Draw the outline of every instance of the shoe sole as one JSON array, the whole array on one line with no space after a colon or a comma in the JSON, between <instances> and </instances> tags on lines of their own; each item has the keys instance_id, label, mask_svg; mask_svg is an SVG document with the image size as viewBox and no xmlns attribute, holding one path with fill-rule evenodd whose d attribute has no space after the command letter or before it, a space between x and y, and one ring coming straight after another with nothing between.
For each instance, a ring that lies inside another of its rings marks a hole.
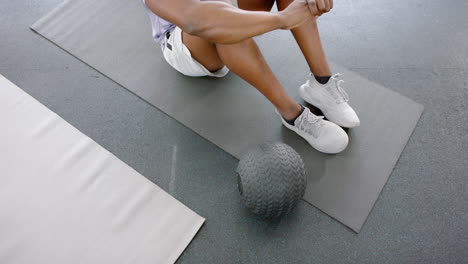
<instances>
[{"instance_id":1,"label":"shoe sole","mask_svg":"<svg viewBox=\"0 0 468 264\"><path fill-rule=\"evenodd\" d=\"M343 148L333 152L322 150L316 147L303 136L298 131L294 126L292 126L285 121L281 118L281 121L284 126L294 132L302 138L313 148L318 151L322 153L329 154L337 154L345 150L349 142L350 141L347 141Z\"/></svg>"}]
</instances>

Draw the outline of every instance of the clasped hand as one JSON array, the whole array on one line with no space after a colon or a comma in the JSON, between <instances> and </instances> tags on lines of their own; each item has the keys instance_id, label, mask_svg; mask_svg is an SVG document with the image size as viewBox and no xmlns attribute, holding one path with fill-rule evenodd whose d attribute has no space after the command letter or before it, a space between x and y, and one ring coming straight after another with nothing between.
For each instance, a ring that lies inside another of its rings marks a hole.
<instances>
[{"instance_id":1,"label":"clasped hand","mask_svg":"<svg viewBox=\"0 0 468 264\"><path fill-rule=\"evenodd\" d=\"M325 13L329 12L333 7L333 0L295 0L285 9L279 12L279 16L282 22L282 29L292 29L299 26L306 21L315 17L318 17Z\"/></svg>"}]
</instances>

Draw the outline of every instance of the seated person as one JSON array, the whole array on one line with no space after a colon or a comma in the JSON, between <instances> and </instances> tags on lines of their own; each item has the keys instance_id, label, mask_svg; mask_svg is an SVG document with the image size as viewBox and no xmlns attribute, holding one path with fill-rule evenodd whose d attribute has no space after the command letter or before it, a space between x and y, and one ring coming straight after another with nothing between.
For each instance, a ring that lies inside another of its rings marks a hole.
<instances>
[{"instance_id":1,"label":"seated person","mask_svg":"<svg viewBox=\"0 0 468 264\"><path fill-rule=\"evenodd\" d=\"M185 75L194 77L203 76L224 77L230 70L249 83L265 96L276 108L284 125L301 136L314 148L325 153L338 153L344 150L348 143L348 136L341 127L356 127L361 123L355 112L348 104L348 96L341 86L343 82L337 74L332 74L326 59L320 38L317 23L318 17L332 9L334 0L238 0L238 9L228 0L142 0L146 7L152 24L153 38L160 43L164 58L175 70ZM299 88L299 93L304 100L320 109L329 121L315 115L307 108L294 101L286 92L273 73L252 37L278 29L291 30L309 66L311 74L307 81ZM275 13L270 12L275 1L279 11Z\"/></svg>"}]
</instances>

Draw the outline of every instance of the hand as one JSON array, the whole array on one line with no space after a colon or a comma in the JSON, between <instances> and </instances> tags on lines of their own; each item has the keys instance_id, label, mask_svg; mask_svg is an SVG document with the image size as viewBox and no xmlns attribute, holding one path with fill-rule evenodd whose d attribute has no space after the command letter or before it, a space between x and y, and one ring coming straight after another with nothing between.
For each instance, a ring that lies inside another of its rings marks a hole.
<instances>
[{"instance_id":1,"label":"hand","mask_svg":"<svg viewBox=\"0 0 468 264\"><path fill-rule=\"evenodd\" d=\"M282 29L292 29L300 25L304 22L308 20L313 18L313 17L321 15L321 13L318 8L314 0L296 0L290 4L287 8L283 10L278 13L281 21ZM327 1L332 1L330 0L324 0Z\"/></svg>"},{"instance_id":2,"label":"hand","mask_svg":"<svg viewBox=\"0 0 468 264\"><path fill-rule=\"evenodd\" d=\"M333 7L333 0L309 0L309 3L310 11L312 14L316 14L316 16L320 16L325 13L329 12Z\"/></svg>"}]
</instances>

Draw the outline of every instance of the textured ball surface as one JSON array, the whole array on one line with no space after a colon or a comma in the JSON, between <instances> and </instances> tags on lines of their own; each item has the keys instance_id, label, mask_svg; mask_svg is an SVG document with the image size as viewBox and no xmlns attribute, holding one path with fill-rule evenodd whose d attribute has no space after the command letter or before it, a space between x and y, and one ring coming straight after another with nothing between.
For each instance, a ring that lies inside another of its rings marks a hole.
<instances>
[{"instance_id":1,"label":"textured ball surface","mask_svg":"<svg viewBox=\"0 0 468 264\"><path fill-rule=\"evenodd\" d=\"M241 198L245 205L255 214L263 218L269 219L279 217L291 211L304 194L306 186L306 178L304 164L303 160L297 152L289 146L283 143L264 143L248 151L241 159L237 168L238 178L238 185Z\"/></svg>"}]
</instances>

